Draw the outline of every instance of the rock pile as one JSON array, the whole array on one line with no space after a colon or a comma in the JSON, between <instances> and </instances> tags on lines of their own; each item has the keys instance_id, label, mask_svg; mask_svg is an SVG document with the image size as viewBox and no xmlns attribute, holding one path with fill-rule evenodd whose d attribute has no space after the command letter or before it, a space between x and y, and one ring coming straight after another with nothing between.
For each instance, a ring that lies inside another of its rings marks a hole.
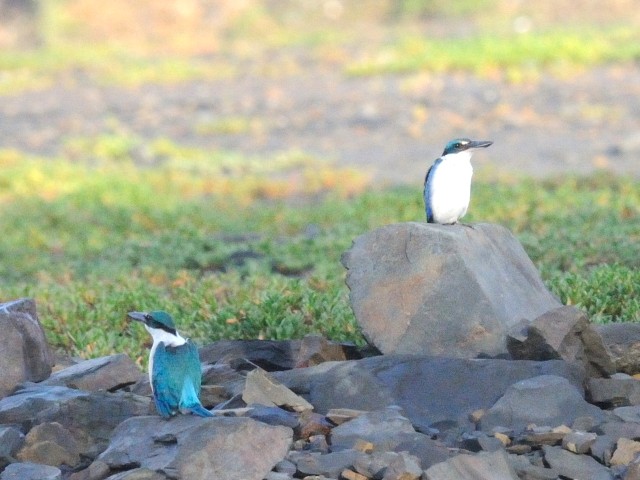
<instances>
[{"instance_id":1,"label":"rock pile","mask_svg":"<svg viewBox=\"0 0 640 480\"><path fill-rule=\"evenodd\" d=\"M633 324L594 328L579 310L561 306L540 288L539 279L504 230L487 226L435 228L431 244L418 224L408 224L391 236L373 232L379 243L355 242L358 252L345 256L356 315L377 309L369 295L404 295L397 319L378 314L376 321L392 323L409 318L408 329L386 344L376 328L359 318L364 332L386 355L379 355L314 336L292 341L221 341L202 347L203 404L216 415L212 418L180 416L165 421L155 413L147 378L125 354L77 362L51 373L51 358L32 301L26 300L0 305L0 321L11 334L11 346L0 342L0 361L10 374L3 378L0 400L0 479L105 480L219 479L266 480L416 480L640 479L640 381L632 376L640 371L633 354L640 344ZM399 281L404 287L381 289L374 278L357 280L358 272ZM408 337L430 333L447 347L437 351ZM457 302L437 300L460 281L466 288L456 288ZM528 304L498 311L501 298ZM391 268L396 254L409 272ZM509 260L499 267L495 257L507 251ZM454 280L438 278L454 268ZM495 267L500 274L491 281L487 277ZM408 300L409 291L421 298L420 302ZM452 335L458 321L465 332ZM526 281L533 282L533 291L526 294ZM419 268L420 262L431 262L432 267ZM464 317L463 306L472 306ZM497 280L504 284L488 288Z\"/></svg>"}]
</instances>

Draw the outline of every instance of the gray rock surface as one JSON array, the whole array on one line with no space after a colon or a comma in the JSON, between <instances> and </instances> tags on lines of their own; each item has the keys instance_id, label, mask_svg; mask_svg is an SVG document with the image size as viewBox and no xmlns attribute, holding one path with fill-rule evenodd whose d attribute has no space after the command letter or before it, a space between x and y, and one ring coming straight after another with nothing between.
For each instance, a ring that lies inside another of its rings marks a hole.
<instances>
[{"instance_id":1,"label":"gray rock surface","mask_svg":"<svg viewBox=\"0 0 640 480\"><path fill-rule=\"evenodd\" d=\"M135 469L119 473L108 477L106 480L165 480L169 478L162 474L149 469L141 468L135 468Z\"/></svg>"},{"instance_id":2,"label":"gray rock surface","mask_svg":"<svg viewBox=\"0 0 640 480\"><path fill-rule=\"evenodd\" d=\"M295 455L290 455L289 459L294 462L297 468L297 472L303 476L316 475L325 476L331 478L338 478L342 471L352 466L357 462L359 457L365 457L365 453L350 449L338 452L334 452L322 455L317 453L301 452L295 452Z\"/></svg>"},{"instance_id":3,"label":"gray rock surface","mask_svg":"<svg viewBox=\"0 0 640 480\"><path fill-rule=\"evenodd\" d=\"M0 365L2 365L2 375L0 375L0 398L4 397L10 393L21 383L27 381L42 381L50 375L53 359L46 341L44 331L38 319L35 302L31 299L21 299L14 301L0 304L0 330L3 336L3 340L0 344Z\"/></svg>"},{"instance_id":4,"label":"gray rock surface","mask_svg":"<svg viewBox=\"0 0 640 480\"><path fill-rule=\"evenodd\" d=\"M151 408L151 402L149 398L126 393L86 392L65 387L40 385L33 384L0 401L0 424L18 424L26 431L39 424L49 422L57 422L71 432L80 447L81 454L93 458L106 448L114 428L127 418L148 414Z\"/></svg>"},{"instance_id":5,"label":"gray rock surface","mask_svg":"<svg viewBox=\"0 0 640 480\"><path fill-rule=\"evenodd\" d=\"M29 462L54 466L59 466L64 465L70 467L75 467L79 465L80 461L80 446L70 431L57 422L46 423L42 423L32 428L26 436L24 446L18 453L17 458L24 462Z\"/></svg>"},{"instance_id":6,"label":"gray rock surface","mask_svg":"<svg viewBox=\"0 0 640 480\"><path fill-rule=\"evenodd\" d=\"M625 374L617 374L612 378L589 378L587 385L587 396L591 402L605 408L640 405L640 381Z\"/></svg>"},{"instance_id":7,"label":"gray rock surface","mask_svg":"<svg viewBox=\"0 0 640 480\"><path fill-rule=\"evenodd\" d=\"M485 452L473 455L458 455L446 461L435 465L426 470L424 474L425 480L519 480L515 471L509 463L507 454L503 451L497 451L489 453Z\"/></svg>"},{"instance_id":8,"label":"gray rock surface","mask_svg":"<svg viewBox=\"0 0 640 480\"><path fill-rule=\"evenodd\" d=\"M440 442L433 440L427 435L415 431L411 423L396 406L363 414L334 428L331 433L331 448L335 451L357 448L358 442L364 441L370 442L374 452L407 452L420 459L422 468L427 468L432 465L448 459L451 455L450 451Z\"/></svg>"},{"instance_id":9,"label":"gray rock surface","mask_svg":"<svg viewBox=\"0 0 640 480\"><path fill-rule=\"evenodd\" d=\"M54 373L41 384L48 385L59 385L86 391L112 391L137 382L145 375L126 354L117 354L108 356L87 360L60 370Z\"/></svg>"},{"instance_id":10,"label":"gray rock surface","mask_svg":"<svg viewBox=\"0 0 640 480\"><path fill-rule=\"evenodd\" d=\"M547 312L530 322L525 321L512 327L507 338L507 347L512 358L520 360L543 360L560 359L570 362L578 362L582 364L590 377L607 377L615 372L615 366L612 356L604 344L600 334L594 329L585 313L573 306L562 306Z\"/></svg>"},{"instance_id":11,"label":"gray rock surface","mask_svg":"<svg viewBox=\"0 0 640 480\"><path fill-rule=\"evenodd\" d=\"M325 413L333 408L349 408L361 410L375 410L394 405L400 406L417 431L429 432L429 428L447 429L459 427L475 428L468 419L470 413L479 409L488 409L504 394L511 385L521 380L547 374L564 377L578 390L584 381L584 370L576 365L570 365L562 361L535 362L531 361L511 361L495 359L473 359L439 358L410 355L387 355L354 361L324 363L314 367L274 373L274 377L281 381L295 392L303 395L315 408L316 412Z\"/></svg>"},{"instance_id":12,"label":"gray rock surface","mask_svg":"<svg viewBox=\"0 0 640 480\"><path fill-rule=\"evenodd\" d=\"M548 446L543 447L545 461L556 471L564 477L568 478L584 480L612 480L613 476L609 469L599 463L591 457L587 455L577 455L558 447Z\"/></svg>"},{"instance_id":13,"label":"gray rock surface","mask_svg":"<svg viewBox=\"0 0 640 480\"><path fill-rule=\"evenodd\" d=\"M603 341L612 355L618 372L626 373L632 375L640 372L640 324L628 322L620 322L594 326L602 337Z\"/></svg>"},{"instance_id":14,"label":"gray rock surface","mask_svg":"<svg viewBox=\"0 0 640 480\"><path fill-rule=\"evenodd\" d=\"M0 427L0 467L2 466L2 458L13 457L22 446L24 442L24 434L17 429L12 427Z\"/></svg>"},{"instance_id":15,"label":"gray rock surface","mask_svg":"<svg viewBox=\"0 0 640 480\"><path fill-rule=\"evenodd\" d=\"M554 375L542 375L518 382L508 387L505 393L487 412L480 422L481 429L487 431L497 426L506 427L516 430L523 430L530 424L554 427L561 425L571 425L576 418L583 416L591 416L602 421L606 415L599 408L586 402L583 397L580 390L573 385L565 378Z\"/></svg>"},{"instance_id":16,"label":"gray rock surface","mask_svg":"<svg viewBox=\"0 0 640 480\"><path fill-rule=\"evenodd\" d=\"M98 460L106 463L111 469L120 470L136 465L154 471L162 471L171 477L186 478L195 480L215 478L224 478L230 480L262 480L271 469L287 455L294 434L290 428L269 425L246 418L201 418L193 416L179 416L168 421L156 416L143 416L129 419L120 424L115 431L108 449L101 454Z\"/></svg>"},{"instance_id":17,"label":"gray rock surface","mask_svg":"<svg viewBox=\"0 0 640 480\"><path fill-rule=\"evenodd\" d=\"M14 463L6 467L6 468L0 475L0 480L62 480L62 473L60 469L50 466L31 463Z\"/></svg>"},{"instance_id":18,"label":"gray rock surface","mask_svg":"<svg viewBox=\"0 0 640 480\"><path fill-rule=\"evenodd\" d=\"M537 271L520 244L510 232L501 226L486 224L447 226L413 222L384 226L357 238L341 259L348 272L347 277L352 308L366 338L383 353L406 353L471 358L482 356L493 357L507 355L506 336L509 329L522 319L532 320L562 304L545 288Z\"/></svg>"}]
</instances>

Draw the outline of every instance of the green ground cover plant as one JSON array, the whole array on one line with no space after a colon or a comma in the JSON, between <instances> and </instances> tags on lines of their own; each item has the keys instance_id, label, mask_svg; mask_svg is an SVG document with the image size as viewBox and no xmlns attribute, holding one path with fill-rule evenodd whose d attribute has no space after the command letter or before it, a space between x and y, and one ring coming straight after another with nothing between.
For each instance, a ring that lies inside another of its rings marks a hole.
<instances>
[{"instance_id":1,"label":"green ground cover plant","mask_svg":"<svg viewBox=\"0 0 640 480\"><path fill-rule=\"evenodd\" d=\"M284 162L274 171L250 173L255 159L231 156L240 174L222 174L216 167L230 161L221 153L217 161L202 161L195 150L187 167L171 160L152 166L138 164L118 149L104 156L86 155L87 162L41 159L9 151L0 152L0 221L4 229L0 241L0 299L4 301L23 296L35 297L50 342L63 353L89 357L124 351L144 362L147 334L128 325L125 316L127 311L159 308L172 311L185 333L203 343L222 338L296 338L315 331L335 340L363 342L350 308L340 258L356 236L387 223L424 220L420 185L343 191L328 182L309 193L295 188L293 180L282 182L282 173L296 167L298 178L306 171L331 170L320 158ZM549 180L505 179L495 182L480 174L474 184L471 208L465 222L497 222L513 230L539 268L548 287L566 303L584 308L595 322L640 321L640 181L600 175ZM73 147L92 152L99 139ZM343 178L346 173L336 170L333 177Z\"/></svg>"}]
</instances>

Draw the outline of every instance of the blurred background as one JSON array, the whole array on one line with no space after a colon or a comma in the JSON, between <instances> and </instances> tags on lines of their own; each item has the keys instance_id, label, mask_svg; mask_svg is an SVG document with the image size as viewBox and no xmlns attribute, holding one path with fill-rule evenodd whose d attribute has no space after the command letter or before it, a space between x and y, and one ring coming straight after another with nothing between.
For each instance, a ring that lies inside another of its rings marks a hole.
<instances>
[{"instance_id":1,"label":"blurred background","mask_svg":"<svg viewBox=\"0 0 640 480\"><path fill-rule=\"evenodd\" d=\"M587 173L598 169L637 174L640 149L640 2L634 0L591 1L445 0L180 0L169 2L115 0L102 3L89 0L0 0L0 126L0 146L48 156L86 157L91 137L95 148L120 148L141 162L160 162L164 154L142 144L162 138L177 144L246 155L293 156L293 164L308 154L374 176L376 182L421 182L426 164L438 156L447 140L459 136L493 139L494 147L476 158L479 169L543 176L566 172Z\"/></svg>"},{"instance_id":2,"label":"blurred background","mask_svg":"<svg viewBox=\"0 0 640 480\"><path fill-rule=\"evenodd\" d=\"M473 157L475 175L467 221L501 223L515 234L540 271L548 288L564 302L584 309L593 321L640 321L640 0L191 0L109 0L0 0L0 302L23 296L35 297L50 343L62 353L87 357L125 351L144 363L147 334L127 326L125 312L161 308L172 312L185 333L202 342L223 338L293 338L313 332L335 339L364 343L350 307L340 256L357 236L387 223L424 220L422 188L425 172L450 139L463 136L495 143Z\"/></svg>"}]
</instances>

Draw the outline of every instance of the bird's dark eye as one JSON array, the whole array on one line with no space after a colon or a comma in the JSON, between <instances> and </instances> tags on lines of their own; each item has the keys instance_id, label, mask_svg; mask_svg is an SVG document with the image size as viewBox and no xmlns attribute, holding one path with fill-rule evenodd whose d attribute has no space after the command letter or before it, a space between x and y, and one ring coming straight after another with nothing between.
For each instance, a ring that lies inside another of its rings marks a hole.
<instances>
[{"instance_id":1,"label":"bird's dark eye","mask_svg":"<svg viewBox=\"0 0 640 480\"><path fill-rule=\"evenodd\" d=\"M153 317L149 314L145 314L144 316L145 320L149 321L149 322L153 320Z\"/></svg>"},{"instance_id":2,"label":"bird's dark eye","mask_svg":"<svg viewBox=\"0 0 640 480\"><path fill-rule=\"evenodd\" d=\"M457 143L453 146L456 148L460 148L462 147L462 143L458 143L460 142Z\"/></svg>"}]
</instances>

